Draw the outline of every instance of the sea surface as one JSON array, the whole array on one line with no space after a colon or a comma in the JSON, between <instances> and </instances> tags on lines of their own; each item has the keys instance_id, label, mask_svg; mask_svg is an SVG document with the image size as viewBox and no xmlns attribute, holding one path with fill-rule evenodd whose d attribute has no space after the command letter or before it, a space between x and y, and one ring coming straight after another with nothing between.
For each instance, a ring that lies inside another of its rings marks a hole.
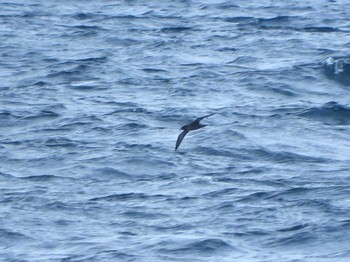
<instances>
[{"instance_id":1,"label":"sea surface","mask_svg":"<svg viewBox=\"0 0 350 262\"><path fill-rule=\"evenodd\" d=\"M180 0L80 1L2 0L0 4L0 261L61 261L230 262L234 261L333 262L350 262L350 6L348 0L260 1ZM207 127L188 133L178 150L173 150L181 127L199 117L216 113L201 121Z\"/></svg>"}]
</instances>

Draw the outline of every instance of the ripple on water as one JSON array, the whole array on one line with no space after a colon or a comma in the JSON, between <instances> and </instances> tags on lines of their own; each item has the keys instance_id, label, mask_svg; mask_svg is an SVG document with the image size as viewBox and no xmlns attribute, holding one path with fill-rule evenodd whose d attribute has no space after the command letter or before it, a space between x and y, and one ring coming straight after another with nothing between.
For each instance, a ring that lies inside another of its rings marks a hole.
<instances>
[{"instance_id":1,"label":"ripple on water","mask_svg":"<svg viewBox=\"0 0 350 262\"><path fill-rule=\"evenodd\" d=\"M64 5L51 1L1 1L0 60L0 260L47 261L226 261L349 261L349 218L348 161L350 113L347 90L350 85L348 48L349 6L344 1L183 1L64 1ZM210 113L217 114L204 122L207 126L186 138L179 151L174 152L174 145L181 126L198 117Z\"/></svg>"}]
</instances>

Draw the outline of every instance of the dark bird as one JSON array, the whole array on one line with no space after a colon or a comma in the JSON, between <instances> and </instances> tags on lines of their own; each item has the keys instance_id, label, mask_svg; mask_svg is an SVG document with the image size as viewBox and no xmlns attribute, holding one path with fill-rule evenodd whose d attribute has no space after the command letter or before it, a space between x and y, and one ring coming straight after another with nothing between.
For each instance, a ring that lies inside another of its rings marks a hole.
<instances>
[{"instance_id":1,"label":"dark bird","mask_svg":"<svg viewBox=\"0 0 350 262\"><path fill-rule=\"evenodd\" d=\"M191 123L187 125L182 126L180 130L184 130L178 137L176 143L175 150L177 150L181 143L184 138L189 131L191 131L207 126L205 125L200 124L200 123L201 120L210 116L214 115L216 113L214 113L201 117L197 118L196 120Z\"/></svg>"}]
</instances>

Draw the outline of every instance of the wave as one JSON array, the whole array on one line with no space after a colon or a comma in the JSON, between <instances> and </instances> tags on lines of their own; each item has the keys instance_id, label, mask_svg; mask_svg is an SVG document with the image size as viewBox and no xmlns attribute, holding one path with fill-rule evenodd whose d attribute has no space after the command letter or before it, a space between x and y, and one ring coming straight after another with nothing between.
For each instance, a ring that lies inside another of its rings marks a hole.
<instances>
[{"instance_id":1,"label":"wave","mask_svg":"<svg viewBox=\"0 0 350 262\"><path fill-rule=\"evenodd\" d=\"M25 120L31 120L41 118L55 118L60 116L60 114L51 110L42 110L35 115L24 117Z\"/></svg>"},{"instance_id":2,"label":"wave","mask_svg":"<svg viewBox=\"0 0 350 262\"><path fill-rule=\"evenodd\" d=\"M0 113L0 120L6 120L14 118L18 117L17 116L10 112L11 111L5 110L1 110Z\"/></svg>"},{"instance_id":3,"label":"wave","mask_svg":"<svg viewBox=\"0 0 350 262\"><path fill-rule=\"evenodd\" d=\"M25 240L32 240L30 237L24 234L8 230L4 229L5 228L0 228L0 232L1 240L7 242L8 245L11 242L17 242Z\"/></svg>"},{"instance_id":4,"label":"wave","mask_svg":"<svg viewBox=\"0 0 350 262\"><path fill-rule=\"evenodd\" d=\"M282 23L290 24L291 20L296 18L298 17L288 16L279 16L268 18L260 18L249 16L238 16L234 17L229 17L224 19L225 22L236 23L242 23L246 24L249 23L258 25L263 26L276 26L280 27Z\"/></svg>"},{"instance_id":5,"label":"wave","mask_svg":"<svg viewBox=\"0 0 350 262\"><path fill-rule=\"evenodd\" d=\"M296 153L284 151L272 151L267 149L261 148L257 148L259 149L243 149L242 152L244 152L249 156L251 156L253 160L254 159L261 158L259 159L273 161L280 163L291 163L296 162L303 163L301 162L312 163L323 163L327 161L327 159L310 156L298 154Z\"/></svg>"},{"instance_id":6,"label":"wave","mask_svg":"<svg viewBox=\"0 0 350 262\"><path fill-rule=\"evenodd\" d=\"M74 205L66 203L59 201L53 201L49 203L42 206L47 210L55 210L59 211L66 210L74 210Z\"/></svg>"},{"instance_id":7,"label":"wave","mask_svg":"<svg viewBox=\"0 0 350 262\"><path fill-rule=\"evenodd\" d=\"M291 227L283 228L276 231L283 232L288 232L300 230L305 228L309 225L307 224L299 224Z\"/></svg>"},{"instance_id":8,"label":"wave","mask_svg":"<svg viewBox=\"0 0 350 262\"><path fill-rule=\"evenodd\" d=\"M224 189L215 191L207 193L206 193L202 196L206 197L210 197L215 198L224 196L228 196L234 194L238 194L236 193L240 190L237 188L226 188Z\"/></svg>"},{"instance_id":9,"label":"wave","mask_svg":"<svg viewBox=\"0 0 350 262\"><path fill-rule=\"evenodd\" d=\"M116 250L112 248L112 249L109 250L97 251L94 249L91 251L91 255L89 255L85 253L81 258L78 256L74 254L75 255L68 256L63 260L68 261L118 261L126 261L130 262L133 261L137 261L139 257L134 254L131 254Z\"/></svg>"},{"instance_id":10,"label":"wave","mask_svg":"<svg viewBox=\"0 0 350 262\"><path fill-rule=\"evenodd\" d=\"M315 121L319 121L325 124L330 125L350 125L350 107L344 106L337 103L337 102L332 101L327 103L320 107L315 107L308 109L303 112L296 114L298 116L304 117Z\"/></svg>"},{"instance_id":11,"label":"wave","mask_svg":"<svg viewBox=\"0 0 350 262\"><path fill-rule=\"evenodd\" d=\"M263 200L266 199L271 196L271 193L265 192L255 192L257 193L253 193L249 195L238 200L238 202L249 202L253 201L254 202L259 200Z\"/></svg>"},{"instance_id":12,"label":"wave","mask_svg":"<svg viewBox=\"0 0 350 262\"><path fill-rule=\"evenodd\" d=\"M192 27L178 26L176 27L166 27L161 29L162 32L167 33L180 33L185 31L189 31L193 29Z\"/></svg>"},{"instance_id":13,"label":"wave","mask_svg":"<svg viewBox=\"0 0 350 262\"><path fill-rule=\"evenodd\" d=\"M313 26L315 27L310 26L308 27L304 27L300 29L300 31L316 33L324 33L337 32L342 31L339 29L334 27L322 26Z\"/></svg>"},{"instance_id":14,"label":"wave","mask_svg":"<svg viewBox=\"0 0 350 262\"><path fill-rule=\"evenodd\" d=\"M324 72L327 77L340 83L347 86L350 86L350 56L347 56L343 57L330 57L326 59L323 63Z\"/></svg>"},{"instance_id":15,"label":"wave","mask_svg":"<svg viewBox=\"0 0 350 262\"><path fill-rule=\"evenodd\" d=\"M3 179L7 181L10 179L15 179L16 177L10 174L5 173L1 172L0 173L0 180Z\"/></svg>"},{"instance_id":16,"label":"wave","mask_svg":"<svg viewBox=\"0 0 350 262\"><path fill-rule=\"evenodd\" d=\"M92 19L97 17L97 15L93 13L77 13L72 16L72 17L76 19L77 20L87 20Z\"/></svg>"},{"instance_id":17,"label":"wave","mask_svg":"<svg viewBox=\"0 0 350 262\"><path fill-rule=\"evenodd\" d=\"M67 179L71 179L73 178L59 176L51 175L35 175L31 176L21 177L22 180L25 180L39 182L47 182L57 180Z\"/></svg>"},{"instance_id":18,"label":"wave","mask_svg":"<svg viewBox=\"0 0 350 262\"><path fill-rule=\"evenodd\" d=\"M126 173L120 171L116 169L109 167L103 167L105 168L101 168L95 169L95 172L98 177L96 178L100 179L102 179L101 178L110 180L111 179L116 179L131 180L132 178L131 176Z\"/></svg>"},{"instance_id":19,"label":"wave","mask_svg":"<svg viewBox=\"0 0 350 262\"><path fill-rule=\"evenodd\" d=\"M56 138L50 138L46 140L45 145L45 146L50 147L74 147L78 146L79 143L75 141L71 140L67 138L62 137L58 137Z\"/></svg>"},{"instance_id":20,"label":"wave","mask_svg":"<svg viewBox=\"0 0 350 262\"><path fill-rule=\"evenodd\" d=\"M274 247L281 246L303 246L308 244L309 243L314 241L316 237L311 233L309 232L299 232L290 236L284 237L276 238L273 240L268 242L267 245L270 246Z\"/></svg>"},{"instance_id":21,"label":"wave","mask_svg":"<svg viewBox=\"0 0 350 262\"><path fill-rule=\"evenodd\" d=\"M151 195L140 193L123 193L121 194L114 194L106 196L100 197L98 197L90 199L90 201L112 201L129 200L131 199L136 200L155 199L165 199L169 197L164 195L159 194L155 195Z\"/></svg>"},{"instance_id":22,"label":"wave","mask_svg":"<svg viewBox=\"0 0 350 262\"><path fill-rule=\"evenodd\" d=\"M166 73L167 71L162 69L152 68L145 68L141 69L141 70L147 73Z\"/></svg>"},{"instance_id":23,"label":"wave","mask_svg":"<svg viewBox=\"0 0 350 262\"><path fill-rule=\"evenodd\" d=\"M76 90L83 91L88 91L101 90L105 89L101 83L100 83L94 79L90 79L92 80L86 80L72 81L74 82L70 83L69 88Z\"/></svg>"},{"instance_id":24,"label":"wave","mask_svg":"<svg viewBox=\"0 0 350 262\"><path fill-rule=\"evenodd\" d=\"M187 254L191 254L195 253L198 254L207 254L218 253L228 251L236 250L236 248L231 245L227 242L219 238L209 238L207 239L198 240L190 241L192 242L186 244L179 247L169 248L161 248L160 251L165 252L176 253Z\"/></svg>"}]
</instances>

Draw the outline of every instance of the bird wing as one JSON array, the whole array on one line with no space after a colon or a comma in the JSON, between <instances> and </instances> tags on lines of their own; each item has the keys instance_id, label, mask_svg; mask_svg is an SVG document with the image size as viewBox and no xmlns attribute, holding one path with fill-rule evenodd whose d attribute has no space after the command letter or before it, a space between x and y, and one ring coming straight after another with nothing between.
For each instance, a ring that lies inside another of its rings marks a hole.
<instances>
[{"instance_id":1,"label":"bird wing","mask_svg":"<svg viewBox=\"0 0 350 262\"><path fill-rule=\"evenodd\" d=\"M185 131L187 130L183 131L182 134L181 132L177 139L175 149L176 151L177 149L180 145L182 141L186 135L189 131Z\"/></svg>"},{"instance_id":2,"label":"bird wing","mask_svg":"<svg viewBox=\"0 0 350 262\"><path fill-rule=\"evenodd\" d=\"M216 113L214 113L201 117L198 118L194 121L198 123L203 119L206 118L215 114Z\"/></svg>"}]
</instances>

